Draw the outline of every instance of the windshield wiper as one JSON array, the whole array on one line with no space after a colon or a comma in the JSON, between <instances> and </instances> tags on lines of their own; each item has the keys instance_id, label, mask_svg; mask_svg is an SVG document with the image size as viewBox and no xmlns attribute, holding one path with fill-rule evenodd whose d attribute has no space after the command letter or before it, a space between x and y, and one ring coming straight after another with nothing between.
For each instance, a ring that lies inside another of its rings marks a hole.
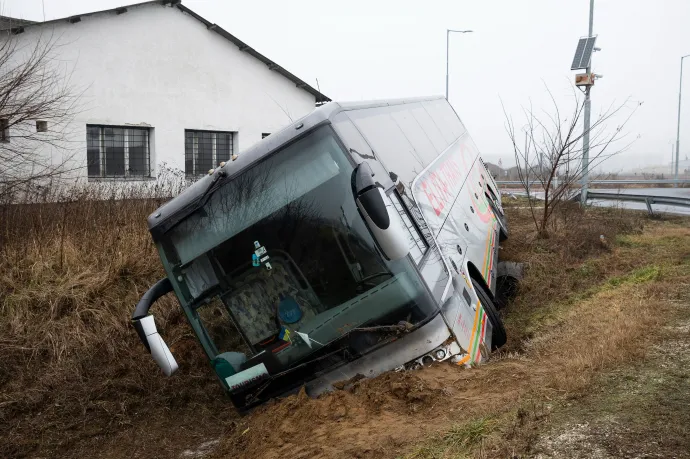
<instances>
[{"instance_id":1,"label":"windshield wiper","mask_svg":"<svg viewBox=\"0 0 690 459\"><path fill-rule=\"evenodd\" d=\"M272 379L279 377L292 372L296 370L304 367L308 365L324 359L347 349L346 345L335 350L323 355L310 360L308 360L297 365L289 368L281 372L271 376Z\"/></svg>"},{"instance_id":2,"label":"windshield wiper","mask_svg":"<svg viewBox=\"0 0 690 459\"><path fill-rule=\"evenodd\" d=\"M212 177L212 180L204 191L199 198L197 208L201 207L205 204L207 196L215 185L223 178L227 177L227 173L223 167L219 167Z\"/></svg>"},{"instance_id":3,"label":"windshield wiper","mask_svg":"<svg viewBox=\"0 0 690 459\"><path fill-rule=\"evenodd\" d=\"M339 337L336 341L339 341L347 337L354 332L380 332L393 331L399 333L412 331L416 327L408 321L400 321L398 324L367 327L354 328ZM303 362L293 367L291 367L281 372L271 376L271 380L289 373L326 358L343 351L347 350L350 347L346 345L335 350L323 355ZM323 347L328 347L332 342L327 344Z\"/></svg>"},{"instance_id":4,"label":"windshield wiper","mask_svg":"<svg viewBox=\"0 0 690 459\"><path fill-rule=\"evenodd\" d=\"M355 331L385 331L404 332L411 331L415 326L409 322L405 321L401 321L397 324L393 325L386 325L367 327L361 327L352 329L348 334Z\"/></svg>"}]
</instances>

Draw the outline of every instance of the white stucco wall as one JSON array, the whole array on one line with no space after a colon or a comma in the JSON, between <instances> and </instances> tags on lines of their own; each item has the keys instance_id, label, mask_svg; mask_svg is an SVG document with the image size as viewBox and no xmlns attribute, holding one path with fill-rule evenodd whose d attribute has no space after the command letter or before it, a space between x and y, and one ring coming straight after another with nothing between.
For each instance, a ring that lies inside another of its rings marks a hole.
<instances>
[{"instance_id":1,"label":"white stucco wall","mask_svg":"<svg viewBox=\"0 0 690 459\"><path fill-rule=\"evenodd\" d=\"M239 152L261 139L262 132L272 133L291 122L285 111L295 120L314 109L315 97L253 57L243 52L199 21L175 8L155 4L129 8L127 13L117 15L113 12L81 17L82 21L71 25L68 21L26 28L25 32L16 36L23 44L52 34L60 45L56 50L57 58L72 72L71 85L82 92L80 109L70 128L76 161L84 164L78 176L86 178L86 124L121 125L139 124L152 127L151 141L151 169L154 177L161 162L184 171L185 129L236 131L235 152Z\"/></svg>"}]
</instances>

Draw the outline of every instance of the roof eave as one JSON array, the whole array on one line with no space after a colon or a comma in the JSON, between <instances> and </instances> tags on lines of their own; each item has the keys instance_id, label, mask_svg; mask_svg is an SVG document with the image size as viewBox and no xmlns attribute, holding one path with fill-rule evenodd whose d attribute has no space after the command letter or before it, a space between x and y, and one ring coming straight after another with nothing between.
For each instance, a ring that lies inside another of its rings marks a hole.
<instances>
[{"instance_id":1,"label":"roof eave","mask_svg":"<svg viewBox=\"0 0 690 459\"><path fill-rule=\"evenodd\" d=\"M206 25L207 28L217 33L237 46L240 51L245 52L267 65L269 69L274 70L295 83L297 87L303 89L316 97L316 103L320 103L331 102L330 98L279 65L274 62L216 24L212 23L185 6L181 2L174 5L181 11L186 13Z\"/></svg>"},{"instance_id":2,"label":"roof eave","mask_svg":"<svg viewBox=\"0 0 690 459\"><path fill-rule=\"evenodd\" d=\"M314 96L316 104L322 104L326 102L331 102L330 98L319 91L265 56L255 50L216 24L210 22L182 4L180 0L154 0L119 7L110 9L75 15L69 17L56 19L42 22L26 21L22 24L14 27L9 27L1 30L13 30L21 27L23 32L23 27L38 26L67 21L71 23L79 22L81 18L104 13L113 12L117 14L121 14L119 11L146 5L157 4L165 6L170 5L191 16L205 25L208 29L217 33L237 46L240 50L247 53L267 65L270 69L275 71L295 83L297 87L303 89Z\"/></svg>"}]
</instances>

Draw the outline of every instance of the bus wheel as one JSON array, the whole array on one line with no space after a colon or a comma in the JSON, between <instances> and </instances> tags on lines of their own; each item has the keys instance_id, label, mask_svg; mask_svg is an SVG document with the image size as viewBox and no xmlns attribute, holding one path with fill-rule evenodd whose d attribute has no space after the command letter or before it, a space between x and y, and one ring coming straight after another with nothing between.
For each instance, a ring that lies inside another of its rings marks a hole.
<instances>
[{"instance_id":1,"label":"bus wheel","mask_svg":"<svg viewBox=\"0 0 690 459\"><path fill-rule=\"evenodd\" d=\"M472 278L472 283L477 294L480 302L483 307L492 326L492 343L491 350L493 351L503 346L507 340L507 335L503 323L493 302L479 282Z\"/></svg>"}]
</instances>

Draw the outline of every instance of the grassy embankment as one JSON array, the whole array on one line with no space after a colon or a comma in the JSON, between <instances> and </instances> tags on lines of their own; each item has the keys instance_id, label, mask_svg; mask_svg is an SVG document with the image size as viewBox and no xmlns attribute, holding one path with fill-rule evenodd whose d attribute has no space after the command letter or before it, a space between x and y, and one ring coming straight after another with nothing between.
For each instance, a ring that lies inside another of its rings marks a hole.
<instances>
[{"instance_id":1,"label":"grassy embankment","mask_svg":"<svg viewBox=\"0 0 690 459\"><path fill-rule=\"evenodd\" d=\"M527 262L527 272L519 297L504 311L510 342L492 363L470 370L444 365L411 374L396 374L358 383L354 387L313 401L293 396L239 419L222 395L175 301L169 297L156 305L156 321L182 368L173 378L163 378L128 322L134 305L142 293L163 274L146 226L146 216L160 204L154 200L94 201L79 196L73 203L11 206L0 209L0 445L0 457L130 457L135 453L149 457L169 457L209 440L223 438L214 455L221 457L343 457L501 457L538 452L543 432L570 406L582 406L590 393L605 383L600 378L648 358L653 345L663 339L665 326L684 313L679 304L687 304L690 279L690 231L687 219L649 220L645 215L613 209L568 210L558 216L551 238L538 240L523 202L507 201L511 238L502 248L502 258Z\"/></svg>"},{"instance_id":2,"label":"grassy embankment","mask_svg":"<svg viewBox=\"0 0 690 459\"><path fill-rule=\"evenodd\" d=\"M70 202L0 206L0 382L0 457L23 457L27 455L54 457L75 449L87 448L116 432L129 430L154 413L181 415L188 412L205 414L221 394L202 357L195 339L190 333L176 300L167 297L156 304L155 319L181 365L181 370L175 378L164 379L129 324L131 313L141 294L164 273L147 229L146 218L162 201L154 199L119 199L93 200L93 193L74 192Z\"/></svg>"},{"instance_id":3,"label":"grassy embankment","mask_svg":"<svg viewBox=\"0 0 690 459\"><path fill-rule=\"evenodd\" d=\"M690 440L672 420L688 419L687 406L690 401L690 371L675 364L679 352L658 353L670 340L686 350L690 348L687 330L690 319L690 219L670 217L652 221L642 214L612 209L590 209L585 215L570 212L571 223L562 220L549 240L535 239L523 201L508 201L513 238L504 245L503 257L527 263L527 273L519 296L504 313L510 341L499 360L480 370L488 379L497 378L503 381L493 387L507 387L513 396L511 402L497 406L490 402L497 395L488 394L484 409L470 411L470 415L418 443L405 458L485 457L625 457L643 452L681 457L689 454ZM669 366L675 368L673 389L659 380ZM600 233L606 238L600 243Z\"/></svg>"}]
</instances>

